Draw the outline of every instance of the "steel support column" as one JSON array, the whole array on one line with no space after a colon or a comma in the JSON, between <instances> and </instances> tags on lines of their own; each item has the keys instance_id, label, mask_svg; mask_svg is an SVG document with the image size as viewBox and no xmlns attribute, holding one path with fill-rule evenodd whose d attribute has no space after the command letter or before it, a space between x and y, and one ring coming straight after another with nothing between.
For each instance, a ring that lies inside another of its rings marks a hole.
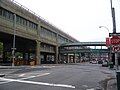
<instances>
[{"instance_id":1,"label":"steel support column","mask_svg":"<svg viewBox=\"0 0 120 90\"><path fill-rule=\"evenodd\" d=\"M36 41L36 64L39 65L41 64L40 57L40 42L38 41Z\"/></svg>"},{"instance_id":2,"label":"steel support column","mask_svg":"<svg viewBox=\"0 0 120 90\"><path fill-rule=\"evenodd\" d=\"M68 53L67 56L67 63L70 63L70 58Z\"/></svg>"},{"instance_id":3,"label":"steel support column","mask_svg":"<svg viewBox=\"0 0 120 90\"><path fill-rule=\"evenodd\" d=\"M81 63L81 53L79 53L79 63Z\"/></svg>"},{"instance_id":4,"label":"steel support column","mask_svg":"<svg viewBox=\"0 0 120 90\"><path fill-rule=\"evenodd\" d=\"M58 64L58 46L56 46L56 48L55 53L56 51L55 56L55 63Z\"/></svg>"},{"instance_id":5,"label":"steel support column","mask_svg":"<svg viewBox=\"0 0 120 90\"><path fill-rule=\"evenodd\" d=\"M74 53L74 63L76 63L76 53Z\"/></svg>"}]
</instances>

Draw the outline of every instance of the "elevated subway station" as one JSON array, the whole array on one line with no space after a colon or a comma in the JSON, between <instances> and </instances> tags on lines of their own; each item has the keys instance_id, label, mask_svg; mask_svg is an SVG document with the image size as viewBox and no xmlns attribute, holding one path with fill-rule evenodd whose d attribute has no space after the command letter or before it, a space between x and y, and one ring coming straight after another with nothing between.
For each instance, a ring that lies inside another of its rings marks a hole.
<instances>
[{"instance_id":1,"label":"elevated subway station","mask_svg":"<svg viewBox=\"0 0 120 90\"><path fill-rule=\"evenodd\" d=\"M58 47L63 43L69 43L80 42L71 36L65 33L61 30L59 29L55 26L48 22L44 19L32 11L23 6L17 2L13 0L0 0L0 42L3 43L3 50L2 59L0 59L0 64L5 63L3 64L9 63L10 65L13 61L13 58L15 58L15 65L30 65L32 61L33 62L38 65L44 63L58 63ZM15 44L15 57L13 57L12 52L13 44ZM15 42L12 41L15 39Z\"/></svg>"}]
</instances>

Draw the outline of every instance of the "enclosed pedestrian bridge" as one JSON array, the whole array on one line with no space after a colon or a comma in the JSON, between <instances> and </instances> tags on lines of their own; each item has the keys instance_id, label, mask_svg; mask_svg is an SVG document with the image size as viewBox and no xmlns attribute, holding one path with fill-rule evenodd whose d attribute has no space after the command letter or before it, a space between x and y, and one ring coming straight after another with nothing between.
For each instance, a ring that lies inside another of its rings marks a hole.
<instances>
[{"instance_id":1,"label":"enclosed pedestrian bridge","mask_svg":"<svg viewBox=\"0 0 120 90\"><path fill-rule=\"evenodd\" d=\"M76 53L81 52L90 52L88 53L93 52L99 52L103 53L107 52L108 54L109 50L106 48L104 47L106 47L106 43L104 42L80 42L78 43L70 43L62 44L60 48L60 52L63 53L65 53L78 52ZM99 47L99 48L96 47L100 46ZM93 46L94 46L94 47L93 48ZM92 48L91 49L91 47L92 47Z\"/></svg>"},{"instance_id":2,"label":"enclosed pedestrian bridge","mask_svg":"<svg viewBox=\"0 0 120 90\"><path fill-rule=\"evenodd\" d=\"M106 43L104 42L81 42L77 43L66 43L62 44L59 48L60 56L61 63L62 62L65 60L68 60L64 62L71 63L80 62L84 60L87 60L88 61L92 59L100 60L101 59L108 59L109 54L110 50L106 47Z\"/></svg>"},{"instance_id":3,"label":"enclosed pedestrian bridge","mask_svg":"<svg viewBox=\"0 0 120 90\"><path fill-rule=\"evenodd\" d=\"M106 46L106 42L80 42L76 43L65 43L60 46Z\"/></svg>"}]
</instances>

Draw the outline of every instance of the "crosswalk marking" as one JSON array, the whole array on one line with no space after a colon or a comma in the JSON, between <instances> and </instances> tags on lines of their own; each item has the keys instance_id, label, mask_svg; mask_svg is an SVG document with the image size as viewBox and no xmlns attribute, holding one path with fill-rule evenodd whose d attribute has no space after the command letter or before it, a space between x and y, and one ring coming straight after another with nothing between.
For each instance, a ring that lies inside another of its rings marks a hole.
<instances>
[{"instance_id":1,"label":"crosswalk marking","mask_svg":"<svg viewBox=\"0 0 120 90\"><path fill-rule=\"evenodd\" d=\"M42 76L49 75L51 73L43 73L35 76L31 76L19 79L22 80L29 79ZM6 83L13 82L8 80L9 81L3 81L3 79L1 77L0 80L3 82L0 82L0 84L4 84ZM21 74L21 76L24 76L26 74Z\"/></svg>"},{"instance_id":2,"label":"crosswalk marking","mask_svg":"<svg viewBox=\"0 0 120 90\"><path fill-rule=\"evenodd\" d=\"M10 79L4 78L0 78L1 81L4 81L2 82L0 82L0 84L3 84L11 82L18 82L22 83L35 84L39 85L52 86L58 87L71 88L75 88L75 86L63 84L55 84L51 83L39 82L32 81L28 81L25 79L29 79L42 76L48 75L51 73L42 73L44 74L33 75L35 76L30 76L19 79ZM20 74L19 77L22 77L26 75L27 74Z\"/></svg>"},{"instance_id":3,"label":"crosswalk marking","mask_svg":"<svg viewBox=\"0 0 120 90\"><path fill-rule=\"evenodd\" d=\"M59 84L47 83L42 82L28 81L20 79L12 79L0 78L0 80L8 81L13 82L27 83L30 84L42 85L49 86L61 87L70 88L75 88L75 86L63 84Z\"/></svg>"},{"instance_id":4,"label":"crosswalk marking","mask_svg":"<svg viewBox=\"0 0 120 90\"><path fill-rule=\"evenodd\" d=\"M17 77L22 77L26 74L21 74Z\"/></svg>"}]
</instances>

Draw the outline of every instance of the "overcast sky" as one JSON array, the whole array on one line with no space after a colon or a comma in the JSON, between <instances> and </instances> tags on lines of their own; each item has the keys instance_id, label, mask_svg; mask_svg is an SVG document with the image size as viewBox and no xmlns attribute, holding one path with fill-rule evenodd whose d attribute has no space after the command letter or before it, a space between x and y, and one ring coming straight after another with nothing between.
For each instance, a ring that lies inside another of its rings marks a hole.
<instances>
[{"instance_id":1,"label":"overcast sky","mask_svg":"<svg viewBox=\"0 0 120 90\"><path fill-rule=\"evenodd\" d=\"M100 29L99 26L104 26L108 28L110 33L111 31L112 33L112 24L111 11L110 0L15 0L24 6L35 12L35 13L39 15L54 25L78 40L82 42L95 41L105 41L105 38L108 37L108 33L107 29L103 28ZM113 0L113 7L115 7L116 18L116 22L117 32L120 32L120 0Z\"/></svg>"}]
</instances>

